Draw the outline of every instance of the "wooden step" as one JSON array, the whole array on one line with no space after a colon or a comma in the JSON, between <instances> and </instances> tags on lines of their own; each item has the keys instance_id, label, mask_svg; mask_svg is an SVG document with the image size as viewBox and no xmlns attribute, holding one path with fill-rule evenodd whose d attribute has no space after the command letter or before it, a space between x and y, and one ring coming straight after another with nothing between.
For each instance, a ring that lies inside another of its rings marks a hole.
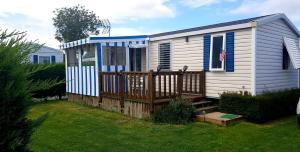
<instances>
[{"instance_id":1,"label":"wooden step","mask_svg":"<svg viewBox=\"0 0 300 152\"><path fill-rule=\"evenodd\" d=\"M205 104L212 103L212 101L202 100L204 101L193 102L192 105L195 106L201 105Z\"/></svg>"},{"instance_id":2,"label":"wooden step","mask_svg":"<svg viewBox=\"0 0 300 152\"><path fill-rule=\"evenodd\" d=\"M217 110L218 108L218 106L213 105L215 106L210 106L198 108L196 109L196 113L201 114L205 111L205 113L213 112Z\"/></svg>"}]
</instances>

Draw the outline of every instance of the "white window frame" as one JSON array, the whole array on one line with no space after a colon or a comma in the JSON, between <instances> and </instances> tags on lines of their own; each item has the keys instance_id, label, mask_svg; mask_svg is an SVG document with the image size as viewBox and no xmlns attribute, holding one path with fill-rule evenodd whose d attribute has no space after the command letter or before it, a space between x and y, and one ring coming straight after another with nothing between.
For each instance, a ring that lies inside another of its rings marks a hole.
<instances>
[{"instance_id":1,"label":"white window frame","mask_svg":"<svg viewBox=\"0 0 300 152\"><path fill-rule=\"evenodd\" d=\"M213 39L214 37L218 37L223 36L223 46L222 50L225 50L226 46L225 47L226 43L226 37L225 33L221 33L219 34L215 34L211 35L210 51L209 70L212 71L225 71L224 66L225 68L225 62L226 58L223 60L221 66L223 67L219 68L213 68L212 65L212 59L213 43Z\"/></svg>"}]
</instances>

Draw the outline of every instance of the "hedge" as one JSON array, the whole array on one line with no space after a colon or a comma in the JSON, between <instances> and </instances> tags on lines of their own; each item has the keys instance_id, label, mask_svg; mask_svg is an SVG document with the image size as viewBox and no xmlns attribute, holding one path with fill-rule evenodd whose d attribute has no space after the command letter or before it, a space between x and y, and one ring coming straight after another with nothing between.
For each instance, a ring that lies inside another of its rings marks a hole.
<instances>
[{"instance_id":1,"label":"hedge","mask_svg":"<svg viewBox=\"0 0 300 152\"><path fill-rule=\"evenodd\" d=\"M276 119L285 116L291 115L296 113L296 108L300 95L300 89L290 89L292 90L287 90L275 92L265 93L260 95L254 96L248 94L244 94L244 95L240 92L229 92L221 94L220 105L220 109L222 112L238 114L242 115L248 120L260 123Z\"/></svg>"},{"instance_id":2,"label":"hedge","mask_svg":"<svg viewBox=\"0 0 300 152\"><path fill-rule=\"evenodd\" d=\"M48 97L59 96L60 99L62 97L61 96L65 95L65 68L64 64L36 64L31 64L27 65L27 69L29 69L29 71L35 71L30 75L29 79L33 82L36 82L37 86L33 85L33 90L35 91L32 91L33 97L38 98L43 98Z\"/></svg>"}]
</instances>

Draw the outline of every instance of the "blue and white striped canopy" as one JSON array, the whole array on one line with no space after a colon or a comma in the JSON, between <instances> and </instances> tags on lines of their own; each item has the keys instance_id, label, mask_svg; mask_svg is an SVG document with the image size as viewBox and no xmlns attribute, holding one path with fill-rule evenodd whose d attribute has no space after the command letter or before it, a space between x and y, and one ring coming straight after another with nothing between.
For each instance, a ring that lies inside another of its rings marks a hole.
<instances>
[{"instance_id":1,"label":"blue and white striped canopy","mask_svg":"<svg viewBox=\"0 0 300 152\"><path fill-rule=\"evenodd\" d=\"M148 43L149 37L146 35L136 35L134 36L121 36L105 37L93 36L89 36L88 38L75 41L61 44L59 47L61 49L65 49L74 47L86 44L101 43L103 47L104 46L121 46L126 47L124 46L135 47L144 47L148 45Z\"/></svg>"}]
</instances>

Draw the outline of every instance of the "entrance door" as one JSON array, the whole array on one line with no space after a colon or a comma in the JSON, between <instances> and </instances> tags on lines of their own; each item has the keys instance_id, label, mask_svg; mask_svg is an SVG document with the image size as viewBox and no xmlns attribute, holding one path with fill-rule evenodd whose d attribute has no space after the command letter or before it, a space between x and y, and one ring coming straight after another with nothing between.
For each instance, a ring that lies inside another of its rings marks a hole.
<instances>
[{"instance_id":1,"label":"entrance door","mask_svg":"<svg viewBox=\"0 0 300 152\"><path fill-rule=\"evenodd\" d=\"M143 54L146 54L141 51L145 50L141 48L131 48L129 49L130 61L130 71L136 71L138 72L143 70L143 63L142 65L143 61L142 63L143 59Z\"/></svg>"}]
</instances>

